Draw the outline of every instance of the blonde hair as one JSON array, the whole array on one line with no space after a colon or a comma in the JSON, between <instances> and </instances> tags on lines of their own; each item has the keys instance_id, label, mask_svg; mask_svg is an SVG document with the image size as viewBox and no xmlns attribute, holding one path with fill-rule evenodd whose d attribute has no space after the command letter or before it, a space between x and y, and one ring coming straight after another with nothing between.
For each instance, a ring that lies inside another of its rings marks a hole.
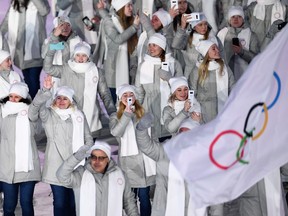
<instances>
[{"instance_id":1,"label":"blonde hair","mask_svg":"<svg viewBox=\"0 0 288 216\"><path fill-rule=\"evenodd\" d=\"M144 116L145 111L141 104L137 101L139 100L135 100L134 104L135 108L135 112L134 112L138 121L140 119ZM126 107L122 102L121 100L119 103L119 107L117 113L117 117L119 120L122 116Z\"/></svg>"},{"instance_id":2,"label":"blonde hair","mask_svg":"<svg viewBox=\"0 0 288 216\"><path fill-rule=\"evenodd\" d=\"M119 20L120 23L124 30L125 30L131 26L132 24L133 26L134 18L133 16L129 17L126 16L124 10L125 12L125 7L124 5L121 9L116 12L120 19ZM127 43L128 49L128 53L131 55L135 49L138 43L138 37L136 32L135 34L128 39Z\"/></svg>"},{"instance_id":3,"label":"blonde hair","mask_svg":"<svg viewBox=\"0 0 288 216\"><path fill-rule=\"evenodd\" d=\"M69 108L75 109L75 105L70 101L70 103L68 107L67 106L67 110ZM57 107L56 104L56 97L53 101L52 105L51 106L52 108L56 108Z\"/></svg>"},{"instance_id":4,"label":"blonde hair","mask_svg":"<svg viewBox=\"0 0 288 216\"><path fill-rule=\"evenodd\" d=\"M198 69L198 83L202 86L203 86L205 81L209 74L208 66L210 61L208 51L204 58ZM215 60L220 66L219 74L222 75L223 75L223 73L224 63L222 59L217 59Z\"/></svg>"}]
</instances>

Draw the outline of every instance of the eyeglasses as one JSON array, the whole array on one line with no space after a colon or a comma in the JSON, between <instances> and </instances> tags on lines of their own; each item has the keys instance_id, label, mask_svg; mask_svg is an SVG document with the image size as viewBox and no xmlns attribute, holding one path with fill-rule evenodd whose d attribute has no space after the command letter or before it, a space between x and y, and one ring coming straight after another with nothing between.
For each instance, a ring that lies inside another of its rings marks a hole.
<instances>
[{"instance_id":1,"label":"eyeglasses","mask_svg":"<svg viewBox=\"0 0 288 216\"><path fill-rule=\"evenodd\" d=\"M91 154L90 158L91 156L91 160L96 161L102 162L107 158L109 157L105 156L96 156L92 154Z\"/></svg>"}]
</instances>

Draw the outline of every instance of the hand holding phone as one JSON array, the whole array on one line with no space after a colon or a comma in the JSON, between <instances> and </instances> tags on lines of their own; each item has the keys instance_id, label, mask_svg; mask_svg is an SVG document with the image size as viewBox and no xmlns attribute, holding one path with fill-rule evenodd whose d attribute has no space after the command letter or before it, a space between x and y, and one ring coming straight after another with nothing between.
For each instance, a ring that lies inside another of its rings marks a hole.
<instances>
[{"instance_id":1,"label":"hand holding phone","mask_svg":"<svg viewBox=\"0 0 288 216\"><path fill-rule=\"evenodd\" d=\"M129 108L132 104L132 97L128 97L127 100L127 105Z\"/></svg>"},{"instance_id":2,"label":"hand holding phone","mask_svg":"<svg viewBox=\"0 0 288 216\"><path fill-rule=\"evenodd\" d=\"M236 46L240 46L240 43L239 38L235 37L236 38L232 38L232 44Z\"/></svg>"},{"instance_id":3,"label":"hand holding phone","mask_svg":"<svg viewBox=\"0 0 288 216\"><path fill-rule=\"evenodd\" d=\"M171 0L171 8L175 7L174 8L174 9L178 9L178 0Z\"/></svg>"},{"instance_id":4,"label":"hand holding phone","mask_svg":"<svg viewBox=\"0 0 288 216\"><path fill-rule=\"evenodd\" d=\"M167 71L169 71L169 66L168 62L162 62L161 69Z\"/></svg>"},{"instance_id":5,"label":"hand holding phone","mask_svg":"<svg viewBox=\"0 0 288 216\"><path fill-rule=\"evenodd\" d=\"M187 18L187 23L191 22L192 21L199 21L200 19L200 13L196 12L189 14L184 14L184 16L189 16L188 20Z\"/></svg>"},{"instance_id":6,"label":"hand holding phone","mask_svg":"<svg viewBox=\"0 0 288 216\"><path fill-rule=\"evenodd\" d=\"M194 101L194 90L189 90L188 95L188 99L190 100L191 106L192 108Z\"/></svg>"},{"instance_id":7,"label":"hand holding phone","mask_svg":"<svg viewBox=\"0 0 288 216\"><path fill-rule=\"evenodd\" d=\"M92 28L93 26L93 24L91 20L86 16L82 19L82 20L86 27L88 28Z\"/></svg>"}]
</instances>

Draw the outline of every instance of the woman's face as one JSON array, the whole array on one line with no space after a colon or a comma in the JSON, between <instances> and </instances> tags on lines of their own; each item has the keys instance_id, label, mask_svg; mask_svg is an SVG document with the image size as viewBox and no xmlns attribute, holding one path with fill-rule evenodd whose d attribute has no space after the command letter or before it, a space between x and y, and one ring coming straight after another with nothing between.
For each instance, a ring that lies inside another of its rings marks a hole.
<instances>
[{"instance_id":1,"label":"woman's face","mask_svg":"<svg viewBox=\"0 0 288 216\"><path fill-rule=\"evenodd\" d=\"M153 15L152 18L151 23L153 27L154 30L157 30L161 28L162 26L162 24L159 18L155 15Z\"/></svg>"},{"instance_id":2,"label":"woman's face","mask_svg":"<svg viewBox=\"0 0 288 216\"><path fill-rule=\"evenodd\" d=\"M179 14L183 14L187 11L188 7L188 5L187 0L178 0L178 6Z\"/></svg>"},{"instance_id":3,"label":"woman's face","mask_svg":"<svg viewBox=\"0 0 288 216\"><path fill-rule=\"evenodd\" d=\"M126 106L127 106L128 101L127 103L129 97L133 98L132 99L132 106L135 102L136 98L133 92L127 91L129 92L126 92L122 95L121 100L122 103Z\"/></svg>"},{"instance_id":4,"label":"woman's face","mask_svg":"<svg viewBox=\"0 0 288 216\"><path fill-rule=\"evenodd\" d=\"M78 63L86 63L87 62L89 58L86 54L82 53L77 53L74 57L74 61Z\"/></svg>"},{"instance_id":5,"label":"woman's face","mask_svg":"<svg viewBox=\"0 0 288 216\"><path fill-rule=\"evenodd\" d=\"M14 93L10 93L12 94L9 94L9 101L12 102L18 103L22 98L22 97Z\"/></svg>"},{"instance_id":6,"label":"woman's face","mask_svg":"<svg viewBox=\"0 0 288 216\"><path fill-rule=\"evenodd\" d=\"M238 28L242 26L244 22L243 18L241 17L243 16L236 15L234 17L233 15L230 19L230 23L231 27Z\"/></svg>"},{"instance_id":7,"label":"woman's face","mask_svg":"<svg viewBox=\"0 0 288 216\"><path fill-rule=\"evenodd\" d=\"M209 59L220 59L221 57L220 58L220 53L218 48L216 44L213 44L209 49L208 51Z\"/></svg>"},{"instance_id":8,"label":"woman's face","mask_svg":"<svg viewBox=\"0 0 288 216\"><path fill-rule=\"evenodd\" d=\"M154 57L158 57L162 54L163 50L160 46L156 45L157 44L150 43L148 47L148 48L150 55L150 56Z\"/></svg>"},{"instance_id":9,"label":"woman's face","mask_svg":"<svg viewBox=\"0 0 288 216\"><path fill-rule=\"evenodd\" d=\"M11 70L12 63L11 58L12 57L9 57L5 59L0 65L0 70L9 71Z\"/></svg>"},{"instance_id":10,"label":"woman's face","mask_svg":"<svg viewBox=\"0 0 288 216\"><path fill-rule=\"evenodd\" d=\"M131 1L130 3L126 4L124 8L124 13L126 17L130 17L133 16L133 5Z\"/></svg>"},{"instance_id":11,"label":"woman's face","mask_svg":"<svg viewBox=\"0 0 288 216\"><path fill-rule=\"evenodd\" d=\"M65 22L62 24L61 25L61 35L65 36L65 37L69 36L72 30L71 25L69 23Z\"/></svg>"},{"instance_id":12,"label":"woman's face","mask_svg":"<svg viewBox=\"0 0 288 216\"><path fill-rule=\"evenodd\" d=\"M201 22L194 27L195 30L198 34L205 35L208 29L208 25L207 21L203 21Z\"/></svg>"},{"instance_id":13,"label":"woman's face","mask_svg":"<svg viewBox=\"0 0 288 216\"><path fill-rule=\"evenodd\" d=\"M59 96L56 97L55 101L55 105L60 109L67 109L71 104L71 102L68 97L59 95Z\"/></svg>"},{"instance_id":14,"label":"woman's face","mask_svg":"<svg viewBox=\"0 0 288 216\"><path fill-rule=\"evenodd\" d=\"M181 101L185 101L188 97L188 90L189 90L187 86L182 86L178 87L175 91L175 95L177 99Z\"/></svg>"}]
</instances>

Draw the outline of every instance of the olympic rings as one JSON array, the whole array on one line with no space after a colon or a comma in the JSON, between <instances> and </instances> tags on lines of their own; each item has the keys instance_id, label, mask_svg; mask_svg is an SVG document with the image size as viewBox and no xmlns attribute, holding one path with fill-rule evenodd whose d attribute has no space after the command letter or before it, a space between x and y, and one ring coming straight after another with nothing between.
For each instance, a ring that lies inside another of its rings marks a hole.
<instances>
[{"instance_id":1,"label":"olympic rings","mask_svg":"<svg viewBox=\"0 0 288 216\"><path fill-rule=\"evenodd\" d=\"M221 132L212 142L209 148L209 156L212 163L219 168L225 170L229 169L231 167L237 163L244 155L244 147L242 150L241 155L238 159L238 156L237 159L229 165L227 166L221 164L216 161L213 154L213 149L216 143L220 138L222 136L231 133L231 134L235 134L237 136L242 140L243 138L243 136L238 132L234 130L228 130ZM245 145L247 141L246 140L244 145Z\"/></svg>"},{"instance_id":2,"label":"olympic rings","mask_svg":"<svg viewBox=\"0 0 288 216\"><path fill-rule=\"evenodd\" d=\"M209 156L212 163L217 167L223 170L227 170L233 166L238 162L242 163L243 164L248 164L249 162L242 159L244 157L244 153L245 147L247 143L247 139L249 138L253 141L259 138L264 132L267 126L268 122L268 110L269 110L275 105L279 98L281 91L281 82L280 78L276 72L274 70L273 75L277 82L277 86L278 86L276 95L274 99L270 105L268 107L264 102L260 102L252 106L249 111L245 120L244 128L244 132L245 136L241 135L240 133L234 130L227 130L223 131L217 135L211 143L209 149ZM236 160L234 161L229 165L223 165L216 161L213 154L213 150L216 143L220 138L220 137L229 133L233 134L239 137L241 140L239 147L236 154ZM263 106L262 112L264 112L265 117L263 125L259 132L255 135L253 137L253 132L256 128L255 127L249 132L248 133L247 128L248 120L253 110L259 106Z\"/></svg>"}]
</instances>

